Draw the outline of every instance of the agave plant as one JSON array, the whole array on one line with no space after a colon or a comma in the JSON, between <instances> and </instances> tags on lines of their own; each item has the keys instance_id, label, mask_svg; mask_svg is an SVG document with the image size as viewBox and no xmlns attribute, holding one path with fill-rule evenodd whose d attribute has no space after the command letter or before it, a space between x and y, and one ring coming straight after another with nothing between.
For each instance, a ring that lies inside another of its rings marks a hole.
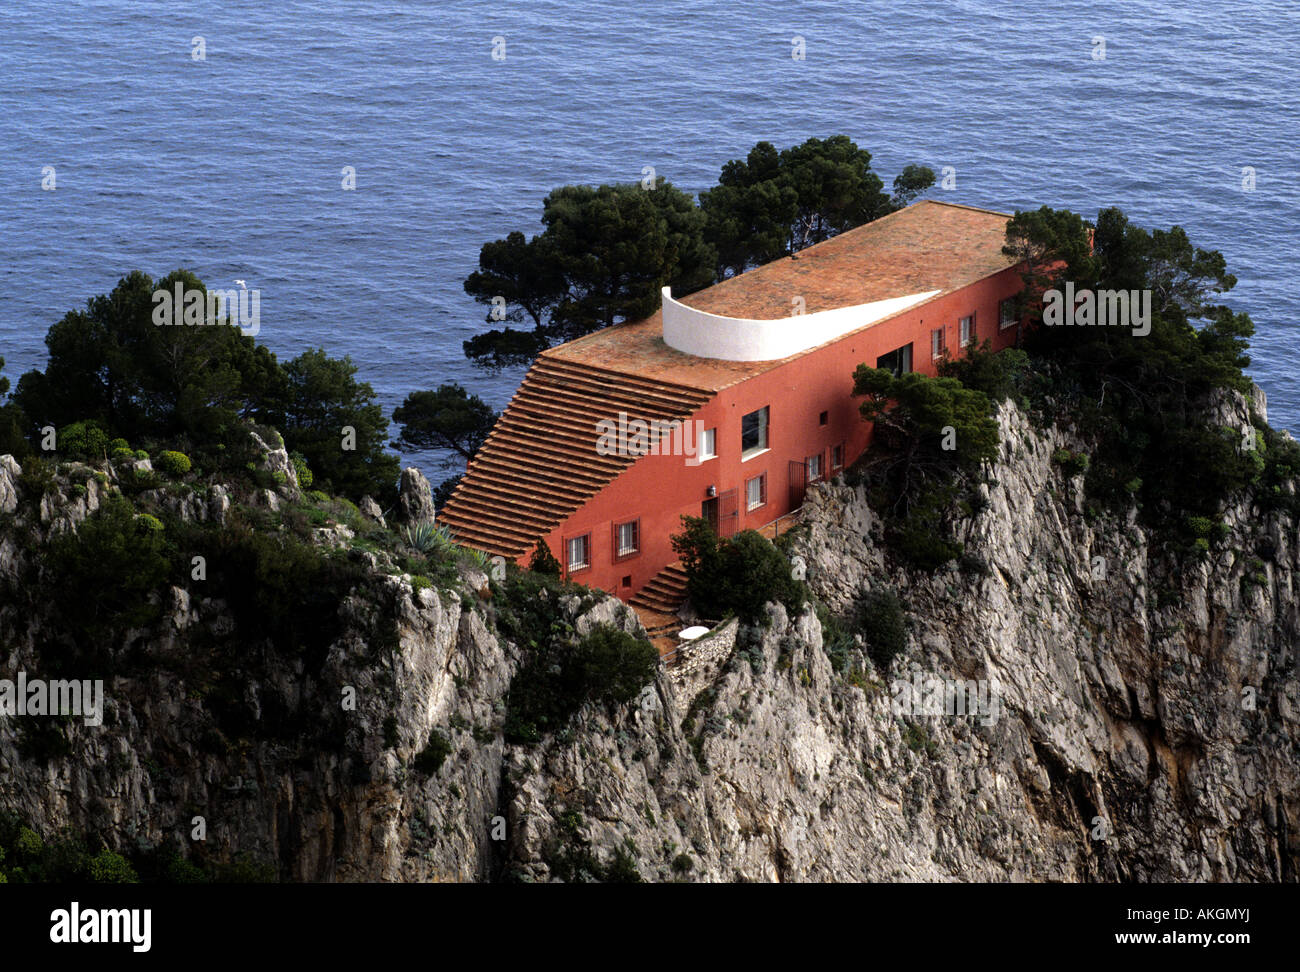
<instances>
[{"instance_id":1,"label":"agave plant","mask_svg":"<svg viewBox=\"0 0 1300 972\"><path fill-rule=\"evenodd\" d=\"M431 523L419 523L412 525L408 525L405 529L405 535L408 545L422 553L427 553L437 550L441 550L453 545L454 541L445 525L435 525Z\"/></svg>"},{"instance_id":2,"label":"agave plant","mask_svg":"<svg viewBox=\"0 0 1300 972\"><path fill-rule=\"evenodd\" d=\"M462 552L466 559L476 567L487 572L491 567L491 562L487 555L481 551L473 548L465 547Z\"/></svg>"}]
</instances>

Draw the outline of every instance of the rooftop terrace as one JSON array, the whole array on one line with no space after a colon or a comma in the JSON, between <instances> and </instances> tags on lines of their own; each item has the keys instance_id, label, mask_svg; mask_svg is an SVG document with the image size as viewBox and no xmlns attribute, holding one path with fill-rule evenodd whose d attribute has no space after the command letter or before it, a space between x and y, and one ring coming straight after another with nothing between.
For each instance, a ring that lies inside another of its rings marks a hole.
<instances>
[{"instance_id":1,"label":"rooftop terrace","mask_svg":"<svg viewBox=\"0 0 1300 972\"><path fill-rule=\"evenodd\" d=\"M1009 214L925 199L888 216L685 297L680 302L700 310L727 317L772 320L791 317L792 297L802 296L807 314L936 290L931 300L1009 267L1013 261L1001 254ZM543 352L543 356L714 392L774 367L798 355L771 361L731 361L693 356L665 345L660 311L646 319L607 328Z\"/></svg>"}]
</instances>

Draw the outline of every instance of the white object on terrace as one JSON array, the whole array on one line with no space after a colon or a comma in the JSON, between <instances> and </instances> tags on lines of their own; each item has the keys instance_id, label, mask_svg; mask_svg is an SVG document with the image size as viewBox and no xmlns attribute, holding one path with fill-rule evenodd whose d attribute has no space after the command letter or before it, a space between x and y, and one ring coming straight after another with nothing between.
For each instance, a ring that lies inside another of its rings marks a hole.
<instances>
[{"instance_id":1,"label":"white object on terrace","mask_svg":"<svg viewBox=\"0 0 1300 972\"><path fill-rule=\"evenodd\" d=\"M781 359L826 343L860 328L892 316L939 293L935 290L845 307L773 319L741 319L712 314L692 308L674 299L668 286L662 289L663 339L671 348L700 357L737 361L761 361Z\"/></svg>"},{"instance_id":2,"label":"white object on terrace","mask_svg":"<svg viewBox=\"0 0 1300 972\"><path fill-rule=\"evenodd\" d=\"M697 625L685 628L678 633L678 638L683 641L694 641L708 633L709 629L706 627Z\"/></svg>"}]
</instances>

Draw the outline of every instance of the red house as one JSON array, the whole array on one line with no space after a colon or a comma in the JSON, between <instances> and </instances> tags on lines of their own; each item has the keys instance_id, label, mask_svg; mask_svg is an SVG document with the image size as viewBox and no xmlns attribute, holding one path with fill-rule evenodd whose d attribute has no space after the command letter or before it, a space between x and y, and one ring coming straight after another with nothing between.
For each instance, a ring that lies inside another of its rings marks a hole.
<instances>
[{"instance_id":1,"label":"red house","mask_svg":"<svg viewBox=\"0 0 1300 972\"><path fill-rule=\"evenodd\" d=\"M1019 327L1013 299L1023 286L1017 268L1002 253L1008 214L927 200L676 301L665 288L662 310L647 319L611 327L541 353L440 515L460 543L526 564L539 538L547 543L569 577L657 611L679 607L685 582L669 542L685 515L707 517L723 536L766 525L801 506L807 483L835 475L868 448L873 434L852 397L853 371L860 363L934 375L939 357L986 338L997 349L1016 343Z\"/></svg>"}]
</instances>

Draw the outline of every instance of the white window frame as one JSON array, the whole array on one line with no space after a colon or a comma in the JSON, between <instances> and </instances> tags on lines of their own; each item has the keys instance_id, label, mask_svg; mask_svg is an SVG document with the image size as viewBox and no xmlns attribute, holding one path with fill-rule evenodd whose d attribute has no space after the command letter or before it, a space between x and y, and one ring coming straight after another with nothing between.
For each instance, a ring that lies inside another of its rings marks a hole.
<instances>
[{"instance_id":1,"label":"white window frame","mask_svg":"<svg viewBox=\"0 0 1300 972\"><path fill-rule=\"evenodd\" d=\"M941 327L931 331L932 360L936 360L942 357L946 351L946 337L945 328Z\"/></svg>"},{"instance_id":2,"label":"white window frame","mask_svg":"<svg viewBox=\"0 0 1300 972\"><path fill-rule=\"evenodd\" d=\"M620 558L629 557L639 553L639 520L633 520L615 524L615 545L616 557ZM631 529L631 546L624 547L623 532L626 527Z\"/></svg>"},{"instance_id":3,"label":"white window frame","mask_svg":"<svg viewBox=\"0 0 1300 972\"><path fill-rule=\"evenodd\" d=\"M959 334L960 346L964 348L971 345L975 339L975 315L973 314L961 317L959 321Z\"/></svg>"},{"instance_id":4,"label":"white window frame","mask_svg":"<svg viewBox=\"0 0 1300 972\"><path fill-rule=\"evenodd\" d=\"M1001 331L1015 326L1018 322L1015 310L1015 297L1010 297L999 302L999 330ZM1010 316L1004 316L1004 308L1010 308Z\"/></svg>"},{"instance_id":5,"label":"white window frame","mask_svg":"<svg viewBox=\"0 0 1300 972\"><path fill-rule=\"evenodd\" d=\"M809 482L813 482L824 478L823 459L823 455L819 453L806 458L807 477ZM816 470L814 473L814 462L816 465Z\"/></svg>"},{"instance_id":6,"label":"white window frame","mask_svg":"<svg viewBox=\"0 0 1300 972\"><path fill-rule=\"evenodd\" d=\"M764 406L749 413L742 417L741 425L742 439L741 443L742 449L741 455L742 461L767 451L769 447L770 435L770 406ZM759 434L759 440L758 444L747 449L744 446L744 419L756 414L760 415Z\"/></svg>"},{"instance_id":7,"label":"white window frame","mask_svg":"<svg viewBox=\"0 0 1300 972\"><path fill-rule=\"evenodd\" d=\"M566 540L566 556L567 568L570 572L589 568L591 564L591 548L590 533L575 537L571 537ZM579 563L574 561L574 545L579 543L583 545L584 560Z\"/></svg>"},{"instance_id":8,"label":"white window frame","mask_svg":"<svg viewBox=\"0 0 1300 972\"><path fill-rule=\"evenodd\" d=\"M716 444L716 436L717 428L713 428L702 430L698 453L698 460L703 461L717 457Z\"/></svg>"},{"instance_id":9,"label":"white window frame","mask_svg":"<svg viewBox=\"0 0 1300 972\"><path fill-rule=\"evenodd\" d=\"M746 513L765 506L767 502L766 473L762 473L745 481L746 482ZM751 501L750 497L751 493L751 485L757 484L759 496L756 501Z\"/></svg>"}]
</instances>

